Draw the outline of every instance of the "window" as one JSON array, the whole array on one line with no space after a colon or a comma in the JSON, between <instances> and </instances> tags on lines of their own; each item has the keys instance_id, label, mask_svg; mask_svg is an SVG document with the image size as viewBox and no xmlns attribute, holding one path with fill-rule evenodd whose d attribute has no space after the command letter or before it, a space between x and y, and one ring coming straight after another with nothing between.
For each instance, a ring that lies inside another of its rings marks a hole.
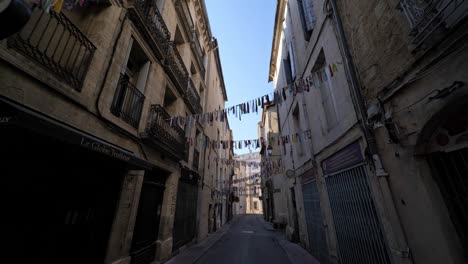
<instances>
[{"instance_id":1,"label":"window","mask_svg":"<svg viewBox=\"0 0 468 264\"><path fill-rule=\"evenodd\" d=\"M192 163L194 168L197 169L199 168L199 158L200 154L199 149L199 143L201 136L201 134L199 130L197 128L196 135L194 145L194 152L193 159L193 163Z\"/></svg>"},{"instance_id":2,"label":"window","mask_svg":"<svg viewBox=\"0 0 468 264\"><path fill-rule=\"evenodd\" d=\"M285 72L286 81L288 85L293 83L295 78L295 63L293 49L291 43L289 43L288 46L288 54L286 59L284 61L283 59Z\"/></svg>"},{"instance_id":3,"label":"window","mask_svg":"<svg viewBox=\"0 0 468 264\"><path fill-rule=\"evenodd\" d=\"M324 54L322 49L312 70L312 75L314 79L314 82L320 91L321 99L328 130L332 129L336 125L338 120L336 110L334 95L333 91L333 87L330 74L329 69L326 65L327 65Z\"/></svg>"},{"instance_id":4,"label":"window","mask_svg":"<svg viewBox=\"0 0 468 264\"><path fill-rule=\"evenodd\" d=\"M293 133L297 133L301 131L300 118L299 104L298 106L297 104L292 114L293 116L293 125L294 129ZM296 146L296 153L299 155L297 156L302 156L303 154L303 145L302 143L298 143L293 145Z\"/></svg>"},{"instance_id":5,"label":"window","mask_svg":"<svg viewBox=\"0 0 468 264\"><path fill-rule=\"evenodd\" d=\"M254 210L258 210L258 206L257 201L254 201Z\"/></svg>"},{"instance_id":6,"label":"window","mask_svg":"<svg viewBox=\"0 0 468 264\"><path fill-rule=\"evenodd\" d=\"M299 12L301 16L301 21L303 29L305 40L309 41L316 22L315 16L313 8L313 0L298 0L297 3L299 8Z\"/></svg>"},{"instance_id":7,"label":"window","mask_svg":"<svg viewBox=\"0 0 468 264\"><path fill-rule=\"evenodd\" d=\"M131 38L127 54L122 69L118 85L111 108L112 113L131 125L137 129L139 122L144 101L144 91L146 87L150 65L151 63L139 44L132 38Z\"/></svg>"}]
</instances>

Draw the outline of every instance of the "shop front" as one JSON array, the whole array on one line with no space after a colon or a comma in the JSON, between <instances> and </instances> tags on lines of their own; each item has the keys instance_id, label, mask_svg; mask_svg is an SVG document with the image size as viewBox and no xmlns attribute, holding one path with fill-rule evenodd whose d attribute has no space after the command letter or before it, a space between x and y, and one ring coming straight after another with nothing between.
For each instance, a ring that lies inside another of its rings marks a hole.
<instances>
[{"instance_id":1,"label":"shop front","mask_svg":"<svg viewBox=\"0 0 468 264\"><path fill-rule=\"evenodd\" d=\"M95 263L104 263L124 178L129 170L142 170L151 168L151 164L139 158L131 153L94 136L11 101L0 98L0 139L2 163L2 173L4 180L4 196L6 228L2 239L7 248L5 252L17 263L70 263L74 264Z\"/></svg>"}]
</instances>

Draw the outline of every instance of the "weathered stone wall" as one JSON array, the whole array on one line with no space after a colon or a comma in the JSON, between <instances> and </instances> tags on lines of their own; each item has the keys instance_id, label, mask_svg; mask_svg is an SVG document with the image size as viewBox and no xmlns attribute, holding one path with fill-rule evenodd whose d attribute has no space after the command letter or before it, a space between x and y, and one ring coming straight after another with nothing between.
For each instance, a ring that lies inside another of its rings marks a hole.
<instances>
[{"instance_id":1,"label":"weathered stone wall","mask_svg":"<svg viewBox=\"0 0 468 264\"><path fill-rule=\"evenodd\" d=\"M465 86L440 99L429 100L430 96L458 81L466 83L468 79L466 75L468 52L465 47L452 44L466 42L466 25L461 24L456 31L443 37L444 41L438 44L428 41L414 51L410 43L412 36L408 35L410 27L402 11L397 8L399 1L394 0L378 1L338 1L340 11L353 61L357 68L362 93L367 106L379 103L382 117L370 123L385 122L384 114L392 119L386 119L388 127L376 125L374 130L383 164L389 175L389 180L395 204L415 263L463 263L463 250L449 215L448 211L425 156L425 151L420 152L422 135L429 132L424 127L435 115L445 107L460 102L468 92Z\"/></svg>"}]
</instances>

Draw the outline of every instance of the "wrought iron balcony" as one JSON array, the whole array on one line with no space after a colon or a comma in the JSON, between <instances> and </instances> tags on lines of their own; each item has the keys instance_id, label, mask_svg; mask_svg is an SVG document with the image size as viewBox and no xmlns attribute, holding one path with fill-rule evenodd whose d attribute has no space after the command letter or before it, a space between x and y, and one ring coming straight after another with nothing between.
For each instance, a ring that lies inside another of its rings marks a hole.
<instances>
[{"instance_id":1,"label":"wrought iron balcony","mask_svg":"<svg viewBox=\"0 0 468 264\"><path fill-rule=\"evenodd\" d=\"M62 79L76 90L81 90L82 84L93 56L96 48L76 26L62 13L58 14L52 11L48 14L44 12L39 8L35 8L28 23L24 26L20 32L11 37L8 41L8 46L29 57L36 62L50 71L58 77Z\"/></svg>"},{"instance_id":2,"label":"wrought iron balcony","mask_svg":"<svg viewBox=\"0 0 468 264\"><path fill-rule=\"evenodd\" d=\"M170 124L170 120L171 116L167 113L161 105L152 105L150 110L150 114L148 126L146 132L142 135L145 141L174 158L178 160L182 160L184 158L185 152L184 131L176 124Z\"/></svg>"},{"instance_id":3,"label":"wrought iron balcony","mask_svg":"<svg viewBox=\"0 0 468 264\"><path fill-rule=\"evenodd\" d=\"M112 105L111 106L111 112L115 115L134 127L134 128L138 128L144 101L145 97L142 92L138 90L138 88L133 85L125 75L121 74Z\"/></svg>"},{"instance_id":4,"label":"wrought iron balcony","mask_svg":"<svg viewBox=\"0 0 468 264\"><path fill-rule=\"evenodd\" d=\"M468 8L468 0L401 0L399 6L410 24L411 30L409 34L412 38L411 43L415 48L421 45L426 39L432 35L436 35L436 32L443 32L454 25L466 15Z\"/></svg>"},{"instance_id":5,"label":"wrought iron balcony","mask_svg":"<svg viewBox=\"0 0 468 264\"><path fill-rule=\"evenodd\" d=\"M171 74L173 79L176 83L177 89L184 95L187 88L187 81L189 75L182 58L179 52L172 41L169 46L167 55L166 64Z\"/></svg>"},{"instance_id":6,"label":"wrought iron balcony","mask_svg":"<svg viewBox=\"0 0 468 264\"><path fill-rule=\"evenodd\" d=\"M168 51L170 38L170 33L164 21L162 16L157 7L155 0L133 0L134 8L129 9L131 17L134 22L141 30L144 35L151 40L149 43L160 59L162 59Z\"/></svg>"},{"instance_id":7,"label":"wrought iron balcony","mask_svg":"<svg viewBox=\"0 0 468 264\"><path fill-rule=\"evenodd\" d=\"M195 87L191 78L188 79L187 97L190 104L196 113L200 113L202 112L202 108L200 102L200 97Z\"/></svg>"}]
</instances>

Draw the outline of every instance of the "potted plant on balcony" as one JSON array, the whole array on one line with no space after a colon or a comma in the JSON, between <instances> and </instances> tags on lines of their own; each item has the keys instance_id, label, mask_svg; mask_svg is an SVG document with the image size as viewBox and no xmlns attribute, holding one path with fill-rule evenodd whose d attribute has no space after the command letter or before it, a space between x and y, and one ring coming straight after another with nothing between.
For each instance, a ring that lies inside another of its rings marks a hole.
<instances>
[{"instance_id":1,"label":"potted plant on balcony","mask_svg":"<svg viewBox=\"0 0 468 264\"><path fill-rule=\"evenodd\" d=\"M24 0L0 0L0 25L2 25L0 28L0 39L3 39L17 32L27 23L31 16L31 9L28 5Z\"/></svg>"}]
</instances>

